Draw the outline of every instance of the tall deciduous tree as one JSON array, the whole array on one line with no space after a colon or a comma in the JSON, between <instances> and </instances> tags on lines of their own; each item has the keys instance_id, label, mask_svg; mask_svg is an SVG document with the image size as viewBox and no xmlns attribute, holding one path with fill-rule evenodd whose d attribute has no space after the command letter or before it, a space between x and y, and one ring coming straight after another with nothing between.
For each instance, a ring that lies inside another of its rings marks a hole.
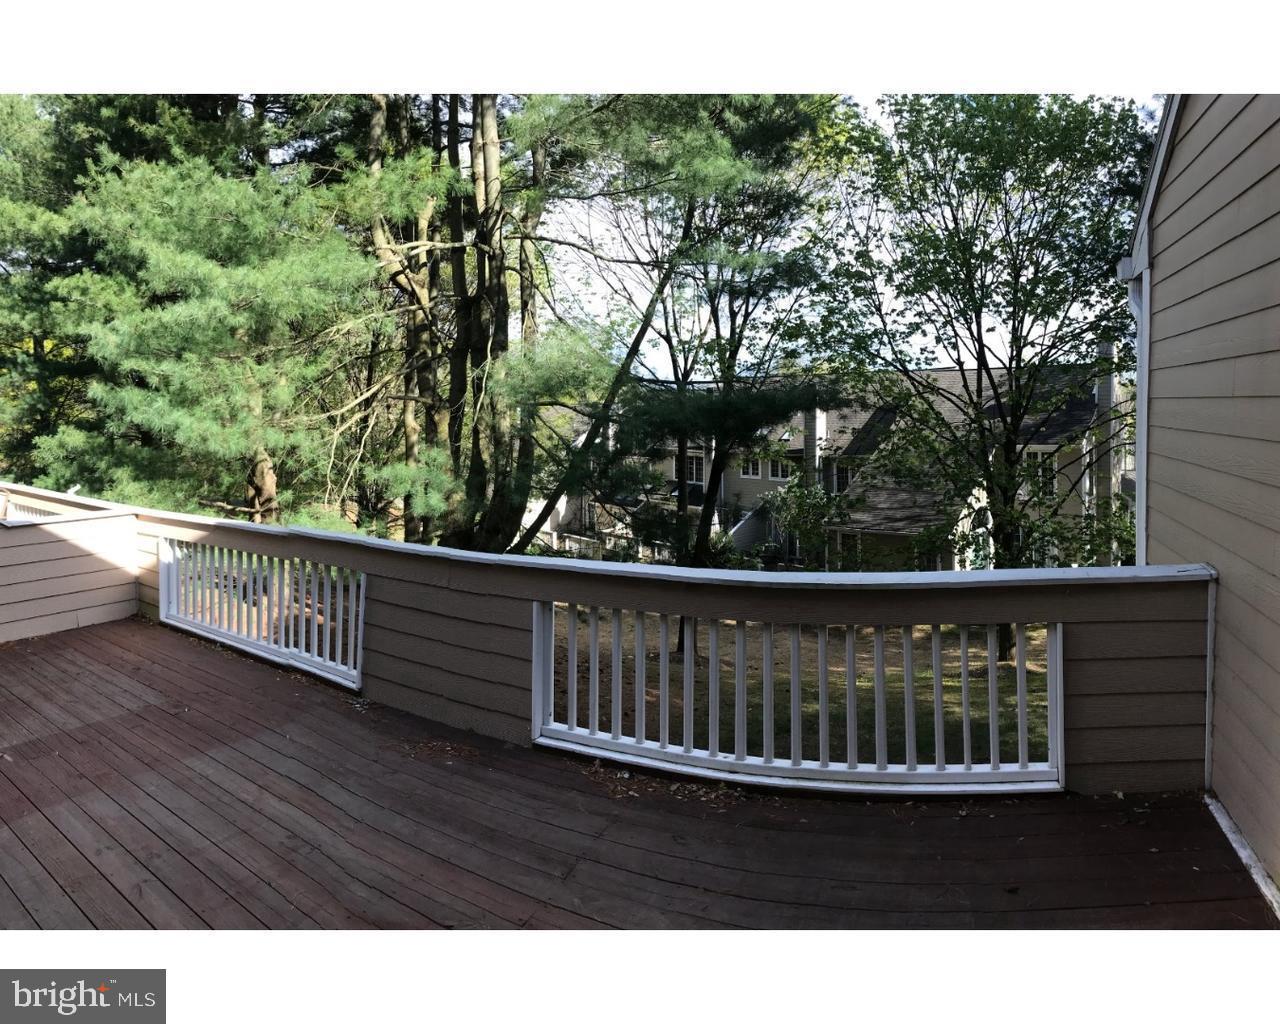
<instances>
[{"instance_id":1,"label":"tall deciduous tree","mask_svg":"<svg viewBox=\"0 0 1280 1024\"><path fill-rule=\"evenodd\" d=\"M1051 96L885 96L874 120L851 108L826 140L845 221L828 285L825 315L810 325L810 344L855 383L856 397L897 411L893 440L880 453L889 471L937 492L944 508L960 511L977 491L998 566L1024 566L1062 526L1056 516L1071 489L1048 487L1026 453L1035 445L1063 446L1086 437L1085 426L1063 440L1060 425L1099 387L1133 366L1129 315L1113 269L1130 230L1150 144L1150 129L1132 102ZM1067 470L1075 484L1124 427L1122 412L1106 413L1092 428L1092 447ZM941 366L966 371L946 377L931 371Z\"/></svg>"}]
</instances>

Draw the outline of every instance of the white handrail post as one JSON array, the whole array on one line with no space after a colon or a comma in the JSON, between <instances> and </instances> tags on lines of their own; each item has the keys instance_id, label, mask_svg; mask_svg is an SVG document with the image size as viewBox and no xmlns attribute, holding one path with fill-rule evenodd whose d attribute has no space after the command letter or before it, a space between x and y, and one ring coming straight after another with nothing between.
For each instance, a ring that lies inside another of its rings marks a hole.
<instances>
[{"instance_id":1,"label":"white handrail post","mask_svg":"<svg viewBox=\"0 0 1280 1024\"><path fill-rule=\"evenodd\" d=\"M171 545L166 538L160 538L158 542L159 572L159 603L162 622L174 615L176 610L175 599L176 588L175 567Z\"/></svg>"},{"instance_id":2,"label":"white handrail post","mask_svg":"<svg viewBox=\"0 0 1280 1024\"><path fill-rule=\"evenodd\" d=\"M543 653L545 638L543 627L544 604L535 600L532 604L532 637L531 738L536 740L541 734L544 712L543 708L544 696L544 681L545 663Z\"/></svg>"},{"instance_id":3,"label":"white handrail post","mask_svg":"<svg viewBox=\"0 0 1280 1024\"><path fill-rule=\"evenodd\" d=\"M1059 622L1047 625L1048 697L1049 729L1048 734L1048 761L1050 768L1056 771L1059 784L1066 785L1066 774L1064 748L1064 696L1063 623Z\"/></svg>"}]
</instances>

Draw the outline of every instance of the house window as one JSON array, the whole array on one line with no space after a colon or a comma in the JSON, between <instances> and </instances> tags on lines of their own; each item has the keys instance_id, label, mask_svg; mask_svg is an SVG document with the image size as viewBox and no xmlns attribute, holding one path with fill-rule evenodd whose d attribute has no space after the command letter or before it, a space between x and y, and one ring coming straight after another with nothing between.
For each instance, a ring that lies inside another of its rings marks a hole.
<instances>
[{"instance_id":1,"label":"house window","mask_svg":"<svg viewBox=\"0 0 1280 1024\"><path fill-rule=\"evenodd\" d=\"M1028 482L1033 482L1039 495L1051 497L1056 493L1057 485L1056 451L1029 450L1024 453L1026 465L1025 475Z\"/></svg>"},{"instance_id":2,"label":"house window","mask_svg":"<svg viewBox=\"0 0 1280 1024\"><path fill-rule=\"evenodd\" d=\"M759 458L745 458L741 460L740 473L741 477L745 479L759 479L761 475L761 466Z\"/></svg>"},{"instance_id":3,"label":"house window","mask_svg":"<svg viewBox=\"0 0 1280 1024\"><path fill-rule=\"evenodd\" d=\"M785 459L778 459L774 458L769 460L769 477L771 480L782 481L789 479L791 472L791 465L789 461Z\"/></svg>"},{"instance_id":4,"label":"house window","mask_svg":"<svg viewBox=\"0 0 1280 1024\"><path fill-rule=\"evenodd\" d=\"M685 478L687 483L702 484L704 481L704 457L701 455L688 455L686 461L686 474Z\"/></svg>"},{"instance_id":5,"label":"house window","mask_svg":"<svg viewBox=\"0 0 1280 1024\"><path fill-rule=\"evenodd\" d=\"M852 475L850 467L846 465L837 464L835 472L835 493L842 494L847 491L851 483Z\"/></svg>"}]
</instances>

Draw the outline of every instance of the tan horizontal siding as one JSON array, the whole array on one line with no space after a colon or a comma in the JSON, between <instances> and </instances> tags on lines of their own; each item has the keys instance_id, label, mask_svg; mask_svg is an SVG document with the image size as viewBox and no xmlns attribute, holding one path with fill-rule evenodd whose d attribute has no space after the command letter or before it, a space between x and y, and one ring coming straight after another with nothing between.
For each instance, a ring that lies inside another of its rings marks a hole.
<instances>
[{"instance_id":1,"label":"tan horizontal siding","mask_svg":"<svg viewBox=\"0 0 1280 1024\"><path fill-rule=\"evenodd\" d=\"M79 607L34 616L13 622L0 623L0 644L36 636L40 636L95 624L127 618L136 613L137 601L135 593L129 591L124 599L105 603L81 602ZM98 598L102 592L92 592L91 597Z\"/></svg>"},{"instance_id":2,"label":"tan horizontal siding","mask_svg":"<svg viewBox=\"0 0 1280 1024\"><path fill-rule=\"evenodd\" d=\"M1184 365L1200 364L1273 351L1280 329L1280 296L1273 296L1261 309L1229 316L1222 321L1193 329L1182 329L1175 323L1163 325L1165 331L1151 351L1151 365L1153 369Z\"/></svg>"},{"instance_id":3,"label":"tan horizontal siding","mask_svg":"<svg viewBox=\"0 0 1280 1024\"><path fill-rule=\"evenodd\" d=\"M1067 730L1077 730L1128 727L1204 726L1206 714L1203 662L1194 658L1199 668L1198 677L1188 682L1192 684L1186 691L1165 692L1155 696L1149 693L1075 694L1065 702L1065 726ZM1201 759L1203 751L1203 734L1196 757Z\"/></svg>"},{"instance_id":4,"label":"tan horizontal siding","mask_svg":"<svg viewBox=\"0 0 1280 1024\"><path fill-rule=\"evenodd\" d=\"M1184 693L1203 689L1205 682L1205 668L1203 656L1187 656L1148 658L1139 660L1129 659L1090 658L1068 661L1065 666L1071 685L1071 692L1082 696Z\"/></svg>"},{"instance_id":5,"label":"tan horizontal siding","mask_svg":"<svg viewBox=\"0 0 1280 1024\"><path fill-rule=\"evenodd\" d=\"M1257 180L1248 183L1243 192L1234 196L1226 196L1215 190L1215 200L1224 204L1198 223L1190 224L1191 214L1187 206L1155 230L1153 238L1158 256L1157 271L1163 284L1166 275L1181 276L1186 268L1195 266L1202 257L1220 250L1262 227L1280 212L1280 170L1270 170Z\"/></svg>"},{"instance_id":6,"label":"tan horizontal siding","mask_svg":"<svg viewBox=\"0 0 1280 1024\"><path fill-rule=\"evenodd\" d=\"M1173 336L1213 325L1221 324L1244 315L1268 309L1280 303L1280 297L1274 290L1278 272L1277 263L1272 262L1233 277L1169 308L1155 311L1151 317L1152 349L1157 349L1163 336Z\"/></svg>"},{"instance_id":7,"label":"tan horizontal siding","mask_svg":"<svg viewBox=\"0 0 1280 1024\"><path fill-rule=\"evenodd\" d=\"M137 606L137 587L134 564L134 520L130 514L55 522L43 520L29 525L0 528L0 641L9 641L132 615Z\"/></svg>"},{"instance_id":8,"label":"tan horizontal siding","mask_svg":"<svg viewBox=\"0 0 1280 1024\"><path fill-rule=\"evenodd\" d=\"M1236 278L1273 263L1280 255L1280 218L1272 216L1265 220L1239 227L1239 233L1219 246L1203 253L1177 269L1155 266L1153 277L1152 296L1152 312L1159 314L1218 286L1220 282Z\"/></svg>"},{"instance_id":9,"label":"tan horizontal siding","mask_svg":"<svg viewBox=\"0 0 1280 1024\"><path fill-rule=\"evenodd\" d=\"M1214 789L1264 865L1268 867L1280 860L1280 825L1274 812L1275 794L1280 788L1280 779L1273 770L1269 776L1266 771L1267 760L1253 738L1230 711L1224 711L1221 722L1215 718Z\"/></svg>"},{"instance_id":10,"label":"tan horizontal siding","mask_svg":"<svg viewBox=\"0 0 1280 1024\"><path fill-rule=\"evenodd\" d=\"M1007 621L1065 623L1064 668L1067 785L1072 788L1166 789L1175 779L1192 786L1203 772L1204 664L1207 583L1202 580L1047 585L1027 588L1006 585L960 590L858 590L779 585L769 588L614 575L589 568L571 571L554 562L531 566L463 562L353 544L343 539L250 533L223 526L168 522L161 516L144 516L139 530L125 538L127 569L97 570L123 573L134 607L154 616L159 599L156 536L167 536L275 556L297 557L351 567L367 573L362 682L366 696L394 707L518 742L528 742L531 705L532 601L544 600L713 620L819 624L957 624ZM35 574L12 590L13 604L74 625L73 608L38 608L38 602L94 592L106 603L117 596L108 589L62 588L52 570L44 577ZM62 537L42 544L61 559L72 558ZM1201 735L1199 762L1188 738L1198 729Z\"/></svg>"},{"instance_id":11,"label":"tan horizontal siding","mask_svg":"<svg viewBox=\"0 0 1280 1024\"><path fill-rule=\"evenodd\" d=\"M1092 794L1115 792L1134 792L1143 793L1194 790L1203 787L1204 773L1202 759L1166 761L1102 763L1087 763L1073 766L1070 776L1070 787L1077 792Z\"/></svg>"},{"instance_id":12,"label":"tan horizontal siding","mask_svg":"<svg viewBox=\"0 0 1280 1024\"><path fill-rule=\"evenodd\" d=\"M373 671L366 671L363 682L363 691L368 698L391 707L450 725L508 741L530 744L530 725L528 708L520 715L499 712L491 708L443 697L428 691L404 685L382 677Z\"/></svg>"},{"instance_id":13,"label":"tan horizontal siding","mask_svg":"<svg viewBox=\"0 0 1280 1024\"><path fill-rule=\"evenodd\" d=\"M1244 438L1236 438L1153 426L1150 433L1151 449L1166 458L1210 469L1248 481L1280 488L1280 443Z\"/></svg>"},{"instance_id":14,"label":"tan horizontal siding","mask_svg":"<svg viewBox=\"0 0 1280 1024\"><path fill-rule=\"evenodd\" d=\"M1206 639L1203 619L1183 622L1151 621L1135 618L1126 621L1071 623L1065 628L1064 659L1071 660L1113 659L1143 659L1169 657L1204 656Z\"/></svg>"},{"instance_id":15,"label":"tan horizontal siding","mask_svg":"<svg viewBox=\"0 0 1280 1024\"><path fill-rule=\"evenodd\" d=\"M1276 533L1280 528L1280 488L1163 456L1152 456L1150 469L1152 490L1160 489L1160 493L1151 497L1166 514L1208 536L1220 538L1224 546L1261 566L1276 568ZM1219 532L1225 529L1233 532L1224 535Z\"/></svg>"},{"instance_id":16,"label":"tan horizontal siding","mask_svg":"<svg viewBox=\"0 0 1280 1024\"><path fill-rule=\"evenodd\" d=\"M1219 588L1237 596L1250 605L1270 617L1280 606L1280 580L1274 572L1237 555L1223 544L1188 527L1152 506L1150 510L1148 528L1166 539L1175 557L1187 548L1204 552L1211 564L1218 568L1222 578Z\"/></svg>"},{"instance_id":17,"label":"tan horizontal siding","mask_svg":"<svg viewBox=\"0 0 1280 1024\"><path fill-rule=\"evenodd\" d=\"M1183 96L1178 124L1174 128L1174 137L1179 140L1183 138L1192 130L1202 117L1218 103L1230 97L1220 94L1188 94Z\"/></svg>"},{"instance_id":18,"label":"tan horizontal siding","mask_svg":"<svg viewBox=\"0 0 1280 1024\"><path fill-rule=\"evenodd\" d=\"M1280 352L1267 352L1234 358L1170 367L1152 368L1150 394L1152 399L1187 397L1269 397L1280 393Z\"/></svg>"},{"instance_id":19,"label":"tan horizontal siding","mask_svg":"<svg viewBox=\"0 0 1280 1024\"><path fill-rule=\"evenodd\" d=\"M1280 169L1280 96L1256 96L1242 106L1237 97L1185 97L1176 139L1153 210L1151 244L1150 416L1147 560L1206 561L1218 568L1212 732L1212 786L1273 875L1280 875Z\"/></svg>"},{"instance_id":20,"label":"tan horizontal siding","mask_svg":"<svg viewBox=\"0 0 1280 1024\"><path fill-rule=\"evenodd\" d=\"M1221 134L1252 102L1254 97L1247 94L1211 94L1186 98L1181 113L1176 145L1171 150L1164 171L1163 186L1167 189L1203 156L1208 148Z\"/></svg>"},{"instance_id":21,"label":"tan horizontal siding","mask_svg":"<svg viewBox=\"0 0 1280 1024\"><path fill-rule=\"evenodd\" d=\"M1153 400L1151 404L1151 424L1206 433L1253 438L1270 441L1280 441L1280 396L1239 396L1226 400L1211 398L1185 398Z\"/></svg>"},{"instance_id":22,"label":"tan horizontal siding","mask_svg":"<svg viewBox=\"0 0 1280 1024\"><path fill-rule=\"evenodd\" d=\"M1250 101L1192 160L1185 171L1171 181L1167 177L1161 188L1153 218L1157 228L1175 213L1188 207L1198 208L1197 224L1221 205L1221 198L1233 198L1273 167L1274 127L1280 119L1280 109L1265 97ZM1178 142L1171 160L1195 132Z\"/></svg>"},{"instance_id":23,"label":"tan horizontal siding","mask_svg":"<svg viewBox=\"0 0 1280 1024\"><path fill-rule=\"evenodd\" d=\"M121 567L109 556L93 553L84 554L81 548L70 546L66 557L24 562L3 567L0 571L0 605L8 600L5 595L8 588L18 584L64 577L82 577L86 574L105 571L120 571ZM46 549L50 546L42 546L34 550Z\"/></svg>"}]
</instances>

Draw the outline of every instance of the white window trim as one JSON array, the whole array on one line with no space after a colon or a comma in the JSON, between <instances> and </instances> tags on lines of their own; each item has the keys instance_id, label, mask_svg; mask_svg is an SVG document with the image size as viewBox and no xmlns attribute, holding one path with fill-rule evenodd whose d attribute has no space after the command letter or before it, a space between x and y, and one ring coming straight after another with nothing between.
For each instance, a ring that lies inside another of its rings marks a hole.
<instances>
[{"instance_id":1,"label":"white window trim","mask_svg":"<svg viewBox=\"0 0 1280 1024\"><path fill-rule=\"evenodd\" d=\"M741 460L739 469L741 478L746 479L761 479L762 473L762 467L760 458L745 458ZM750 472L747 468L751 463L755 463L755 472Z\"/></svg>"},{"instance_id":2,"label":"white window trim","mask_svg":"<svg viewBox=\"0 0 1280 1024\"><path fill-rule=\"evenodd\" d=\"M777 459L771 458L769 461L769 477L770 481L784 482L790 479L793 468L789 459ZM774 475L774 464L787 467L786 475Z\"/></svg>"},{"instance_id":3,"label":"white window trim","mask_svg":"<svg viewBox=\"0 0 1280 1024\"><path fill-rule=\"evenodd\" d=\"M705 479L705 457L700 454L688 454L686 458L685 474L686 478L685 482L689 484L704 485ZM693 459L697 459L701 467L701 479L693 479L690 470L690 465Z\"/></svg>"}]
</instances>

